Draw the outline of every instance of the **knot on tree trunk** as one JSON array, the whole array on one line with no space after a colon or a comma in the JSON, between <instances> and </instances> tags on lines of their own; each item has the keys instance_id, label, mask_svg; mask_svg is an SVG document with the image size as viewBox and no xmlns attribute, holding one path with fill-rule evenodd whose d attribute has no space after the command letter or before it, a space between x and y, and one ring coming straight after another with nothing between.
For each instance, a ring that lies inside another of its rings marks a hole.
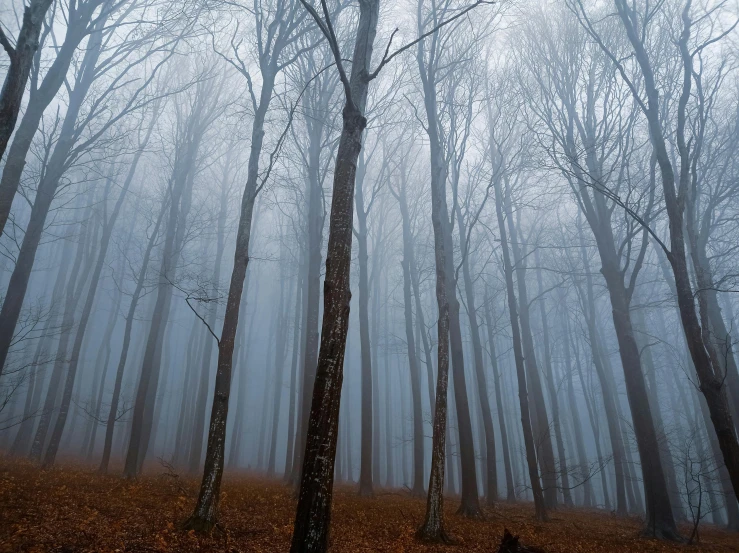
<instances>
[{"instance_id":1,"label":"knot on tree trunk","mask_svg":"<svg viewBox=\"0 0 739 553\"><path fill-rule=\"evenodd\" d=\"M348 103L344 108L342 113L345 123L348 127L361 133L366 128L367 120L358 108Z\"/></svg>"},{"instance_id":2,"label":"knot on tree trunk","mask_svg":"<svg viewBox=\"0 0 739 553\"><path fill-rule=\"evenodd\" d=\"M528 547L521 544L519 540L519 536L515 536L510 533L508 529L505 529L500 545L496 553L546 553L544 550L536 547Z\"/></svg>"}]
</instances>

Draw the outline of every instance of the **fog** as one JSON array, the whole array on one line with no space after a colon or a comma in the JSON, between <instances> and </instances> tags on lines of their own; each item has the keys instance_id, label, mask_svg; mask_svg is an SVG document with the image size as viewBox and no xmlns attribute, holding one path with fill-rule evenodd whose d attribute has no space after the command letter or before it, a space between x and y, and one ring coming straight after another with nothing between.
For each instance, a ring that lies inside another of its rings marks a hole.
<instances>
[{"instance_id":1,"label":"fog","mask_svg":"<svg viewBox=\"0 0 739 553\"><path fill-rule=\"evenodd\" d=\"M691 538L700 523L739 529L739 373L735 356L739 222L739 41L736 2L439 1L301 1L11 0L0 7L2 63L0 194L0 452L43 466L77 464L130 479L164 469L203 480L188 528L209 531L218 521L222 474L283 479L297 494L293 551L326 550L334 483L349 484L364 497L392 488L428 500L420 537L445 541L443 498L474 519L499 502L533 502L535 518L546 521L556 509L578 507L640 517L645 534L664 540Z\"/></svg>"}]
</instances>

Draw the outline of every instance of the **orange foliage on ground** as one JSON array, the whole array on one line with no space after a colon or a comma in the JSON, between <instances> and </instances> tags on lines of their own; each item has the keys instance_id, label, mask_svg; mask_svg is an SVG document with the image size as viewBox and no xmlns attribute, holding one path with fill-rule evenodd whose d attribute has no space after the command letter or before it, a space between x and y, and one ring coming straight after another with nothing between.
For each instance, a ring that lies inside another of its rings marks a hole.
<instances>
[{"instance_id":1,"label":"orange foliage on ground","mask_svg":"<svg viewBox=\"0 0 739 553\"><path fill-rule=\"evenodd\" d=\"M295 503L291 490L279 481L261 479L251 475L230 475L225 479L222 506L222 531L203 537L178 529L193 507L198 484L197 479L182 478L160 466L152 466L147 475L135 481L127 481L116 475L104 477L85 467L66 467L43 471L27 463L0 459L0 552L187 552L288 551L291 537ZM358 498L353 487L337 486L332 519L332 551L360 552L365 551L407 552L464 551L495 552L505 527L520 535L522 543L553 553L642 552L739 552L739 535L708 526L701 530L701 543L695 546L679 545L640 538L640 520L618 518L606 513L562 509L554 513L550 522L536 523L531 504L505 505L486 510L486 520L468 520L455 515L456 501L452 498L445 502L448 529L460 543L456 546L433 546L416 541L413 534L424 518L425 500L410 497L405 491L380 490L374 498Z\"/></svg>"}]
</instances>

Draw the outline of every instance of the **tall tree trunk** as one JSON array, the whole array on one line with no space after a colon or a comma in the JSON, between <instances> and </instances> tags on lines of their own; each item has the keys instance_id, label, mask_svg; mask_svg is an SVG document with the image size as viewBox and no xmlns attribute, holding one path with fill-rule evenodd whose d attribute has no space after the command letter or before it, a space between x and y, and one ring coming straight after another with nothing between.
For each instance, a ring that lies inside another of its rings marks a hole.
<instances>
[{"instance_id":1,"label":"tall tree trunk","mask_svg":"<svg viewBox=\"0 0 739 553\"><path fill-rule=\"evenodd\" d=\"M583 308L586 320L593 361L601 387L612 450L616 480L616 512L624 516L627 512L625 479L624 470L626 461L624 448L618 415L615 385L613 375L608 372L604 366L599 337L596 326L596 310L591 270L585 246L584 238L581 227L579 230L579 249L584 272L586 276L586 289L583 299Z\"/></svg>"},{"instance_id":2,"label":"tall tree trunk","mask_svg":"<svg viewBox=\"0 0 739 553\"><path fill-rule=\"evenodd\" d=\"M424 443L421 396L421 373L419 361L416 355L417 347L414 334L411 265L413 261L411 224L408 210L405 181L403 182L397 196L399 202L402 219L403 239L403 256L402 260L403 282L404 312L406 343L409 361L409 367L413 408L413 477L411 489L412 494L421 497L424 492L423 478L424 474Z\"/></svg>"},{"instance_id":3,"label":"tall tree trunk","mask_svg":"<svg viewBox=\"0 0 739 553\"><path fill-rule=\"evenodd\" d=\"M532 427L527 386L527 376L524 363L524 356L521 335L521 330L519 326L518 301L515 295L513 273L514 269L509 251L504 209L505 202L501 182L497 178L493 180L495 195L495 203L503 260L503 266L512 334L514 357L519 391L518 389L526 462L528 469L529 479L535 505L536 519L541 520L547 520L547 505L541 485L537 463L537 456Z\"/></svg>"},{"instance_id":4,"label":"tall tree trunk","mask_svg":"<svg viewBox=\"0 0 739 553\"><path fill-rule=\"evenodd\" d=\"M548 508L553 509L557 507L557 473L550 431L549 420L546 408L531 328L528 295L526 281L526 250L519 240L518 236L521 232L520 226L517 230L513 217L511 193L506 180L505 187L504 205L510 238L510 245L514 263L518 290L520 330L526 370L527 382L530 386L533 399L532 417L534 437L537 450L543 486L544 497Z\"/></svg>"},{"instance_id":5,"label":"tall tree trunk","mask_svg":"<svg viewBox=\"0 0 739 553\"><path fill-rule=\"evenodd\" d=\"M131 421L131 431L124 469L124 475L128 478L135 478L140 472L148 449L153 421L153 410L160 377L162 345L171 307L172 287L176 274L176 267L186 227L185 218L189 209L192 176L189 162L194 161L196 148L180 153L188 161L180 160L187 167L175 167L175 173L172 178L173 184L169 200L169 214L158 279L156 296L151 323L145 346L140 378L136 393Z\"/></svg>"},{"instance_id":6,"label":"tall tree trunk","mask_svg":"<svg viewBox=\"0 0 739 553\"><path fill-rule=\"evenodd\" d=\"M554 429L559 465L559 473L561 481L561 485L565 506L573 505L571 494L566 453L562 436L559 408L559 401L553 376L551 357L552 353L550 345L549 328L549 322L546 314L545 299L539 251L538 247L535 251L535 261L537 268L538 299L542 329L544 359L545 379L552 412L552 422Z\"/></svg>"},{"instance_id":7,"label":"tall tree trunk","mask_svg":"<svg viewBox=\"0 0 739 553\"><path fill-rule=\"evenodd\" d=\"M650 345L645 343L644 338L640 337L636 339L639 345L647 379L647 391L651 408L655 418L655 425L658 436L661 460L664 467L673 514L676 519L682 522L686 521L687 517L682 505L682 501L672 456L666 434L659 397L657 385L656 370ZM648 328L646 324L643 307L636 309L637 328L641 326L642 332L648 336Z\"/></svg>"},{"instance_id":8,"label":"tall tree trunk","mask_svg":"<svg viewBox=\"0 0 739 553\"><path fill-rule=\"evenodd\" d=\"M346 95L343 113L343 126L336 157L324 289L324 309L320 348L307 427L307 434L291 553L325 551L328 546L328 532L330 523L334 467L344 358L349 316L351 251L353 224L353 205L357 165L362 143L362 135L367 123L364 115L369 82L369 70L379 14L379 0L366 0L361 3L350 80L341 72ZM335 57L339 58L338 45L335 41L332 45ZM343 65L340 59L336 59L336 64Z\"/></svg>"},{"instance_id":9,"label":"tall tree trunk","mask_svg":"<svg viewBox=\"0 0 739 553\"><path fill-rule=\"evenodd\" d=\"M302 267L299 270L296 285L296 289L297 300L295 304L295 311L293 324L292 357L290 377L290 397L288 413L288 421L287 442L284 477L287 482L293 472L292 464L294 459L295 433L296 399L299 362L301 327L301 323L304 319L303 283L304 279Z\"/></svg>"},{"instance_id":10,"label":"tall tree trunk","mask_svg":"<svg viewBox=\"0 0 739 553\"><path fill-rule=\"evenodd\" d=\"M284 276L281 280L280 305L280 318L278 321L278 332L276 346L274 370L275 386L273 399L273 403L271 437L267 467L268 474L272 476L275 472L277 439L279 426L280 409L282 393L287 342L287 331L289 315L288 308L292 301L292 287L285 303L284 300L284 288L286 284Z\"/></svg>"},{"instance_id":11,"label":"tall tree trunk","mask_svg":"<svg viewBox=\"0 0 739 553\"><path fill-rule=\"evenodd\" d=\"M423 346L424 357L426 368L429 403L430 412L434 412L435 397L434 386L434 370L432 356L432 349L427 332L420 292L420 280L418 272L418 267L416 262L413 236L411 234L411 240L409 250L410 253L409 264L411 279L416 310L416 324Z\"/></svg>"},{"instance_id":12,"label":"tall tree trunk","mask_svg":"<svg viewBox=\"0 0 739 553\"><path fill-rule=\"evenodd\" d=\"M444 229L447 253L446 258L447 285L449 289L447 296L449 306L450 328L450 347L452 359L452 371L454 382L455 403L459 435L459 451L461 466L461 478L462 482L461 503L457 513L470 517L482 517L479 501L473 436L465 376L463 345L460 320L460 305L456 295L456 282L453 257L453 245L448 214L444 208Z\"/></svg>"},{"instance_id":13,"label":"tall tree trunk","mask_svg":"<svg viewBox=\"0 0 739 553\"><path fill-rule=\"evenodd\" d=\"M258 309L260 294L259 296L260 281L257 275L253 291L254 303L252 313L247 331L238 334L234 348L234 355L237 360L236 366L241 369L238 375L238 397L247 397L248 371L246 344L252 343L255 322L257 318ZM231 434L230 447L228 466L233 469L238 466L245 414L245 402L238 402ZM239 313L239 320L245 320L249 304L246 297L242 297ZM248 291L251 290L250 285L254 270L249 271L247 266L244 289ZM257 205L252 224L253 228L258 229L258 223L262 210Z\"/></svg>"},{"instance_id":14,"label":"tall tree trunk","mask_svg":"<svg viewBox=\"0 0 739 553\"><path fill-rule=\"evenodd\" d=\"M101 414L102 404L112 351L112 337L118 321L123 294L120 284L116 289L115 295L111 306L111 310L108 323L105 330L103 338L104 347L99 352L94 366L96 374L99 378L93 411L94 416L92 417L88 440L85 448L86 452L87 461L91 463L95 448L97 433ZM123 282L124 270L123 258L121 258L119 273L119 282ZM129 234L129 245L132 233ZM128 251L128 244L124 250ZM134 215L134 225L136 218Z\"/></svg>"},{"instance_id":15,"label":"tall tree trunk","mask_svg":"<svg viewBox=\"0 0 739 553\"><path fill-rule=\"evenodd\" d=\"M579 412L577 408L577 401L575 395L572 375L575 369L572 362L571 346L570 325L569 317L565 316L564 335L564 344L563 344L565 368L567 377L567 389L569 405L569 411L572 419L575 437L575 442L577 451L579 475L583 486L583 505L590 508L593 504L593 495L592 486L584 441L581 421Z\"/></svg>"},{"instance_id":16,"label":"tall tree trunk","mask_svg":"<svg viewBox=\"0 0 739 553\"><path fill-rule=\"evenodd\" d=\"M372 435L372 474L373 482L381 483L381 463L380 459L381 445L380 407L379 402L380 395L379 388L379 371L372 371L372 423L374 431ZM373 252L372 271L370 279L372 283L372 326L371 343L379 344L380 312L380 301L382 290L378 281L382 264L380 248L380 234L376 233L375 242L373 246ZM371 353L373 366L379 367L378 352L379 348L375 347Z\"/></svg>"},{"instance_id":17,"label":"tall tree trunk","mask_svg":"<svg viewBox=\"0 0 739 553\"><path fill-rule=\"evenodd\" d=\"M373 496L373 432L379 433L379 428L373 428L373 373L369 321L369 263L367 233L367 216L368 210L365 210L363 188L364 176L366 172L363 161L363 157L360 153L356 179L355 202L357 218L357 235L359 278L359 321L361 364L361 438L359 496ZM375 267L378 261L377 251L373 252ZM374 281L376 295L379 289L376 277Z\"/></svg>"},{"instance_id":18,"label":"tall tree trunk","mask_svg":"<svg viewBox=\"0 0 739 553\"><path fill-rule=\"evenodd\" d=\"M485 291L485 316L488 335L488 346L494 385L499 427L502 445L506 484L506 501L511 502L515 502L515 488L511 463L508 436L506 425L505 411L502 399L500 375L493 328L491 299L487 285Z\"/></svg>"},{"instance_id":19,"label":"tall tree trunk","mask_svg":"<svg viewBox=\"0 0 739 553\"><path fill-rule=\"evenodd\" d=\"M221 480L223 472L225 454L226 426L231 388L233 356L241 302L249 257L249 249L255 201L259 190L259 162L263 144L265 120L271 100L278 69L279 53L276 46L268 63L261 63L262 87L259 102L252 125L251 145L248 165L247 180L242 199L235 246L234 261L222 330L219 343L218 360L203 476L196 506L192 515L185 524L187 528L209 531L217 522Z\"/></svg>"},{"instance_id":20,"label":"tall tree trunk","mask_svg":"<svg viewBox=\"0 0 739 553\"><path fill-rule=\"evenodd\" d=\"M458 424L460 457L462 468L462 486L461 503L457 513L472 517L478 517L482 515L479 503L473 439L464 368L464 358L459 313L460 309L456 294L456 288L451 221L446 201L447 174L446 159L442 143L437 96L437 79L435 62L426 63L423 53L423 47L419 46L417 61L423 87L424 106L427 120L427 131L431 159L432 185L444 199L436 205L440 210L442 239L444 240L445 283L448 288L445 299L448 305L451 362L454 381L454 390ZM438 34L434 34L433 42L438 41ZM435 243L436 249L440 245Z\"/></svg>"},{"instance_id":21,"label":"tall tree trunk","mask_svg":"<svg viewBox=\"0 0 739 553\"><path fill-rule=\"evenodd\" d=\"M205 420L208 386L210 379L213 345L214 341L209 337L205 345L202 360L201 375L194 415L195 419L195 426L193 431L189 467L189 473L197 473L200 467ZM226 221L228 213L229 201L229 191L233 151L229 150L226 155L224 165L217 223L216 246L216 252L214 260L214 270L212 278L211 293L214 299L218 294L223 256L225 248ZM217 312L217 304L215 300L209 308L207 318L207 324L211 329L215 327Z\"/></svg>"},{"instance_id":22,"label":"tall tree trunk","mask_svg":"<svg viewBox=\"0 0 739 553\"><path fill-rule=\"evenodd\" d=\"M575 356L576 360L577 370L592 429L598 464L596 469L600 475L604 502L604 507L606 511L611 511L611 504L606 472L606 463L603 456L600 443L600 430L599 415L591 398L591 392L586 385L578 351Z\"/></svg>"},{"instance_id":23,"label":"tall tree trunk","mask_svg":"<svg viewBox=\"0 0 739 553\"><path fill-rule=\"evenodd\" d=\"M387 298L383 306L384 354L383 364L385 376L384 381L385 388L384 392L385 438L386 470L386 488L392 488L395 483L394 459L393 452L394 448L392 439L393 433L393 426L391 421L395 419L392 410L393 401L390 382L392 377L391 375L389 346L390 340L390 328L388 303ZM385 267L384 274L384 289L386 299L389 295L388 272Z\"/></svg>"},{"instance_id":24,"label":"tall tree trunk","mask_svg":"<svg viewBox=\"0 0 739 553\"><path fill-rule=\"evenodd\" d=\"M457 218L462 254L462 267L464 286L466 297L466 306L470 328L470 334L473 348L475 373L479 400L481 408L485 438L486 458L486 499L489 506L493 506L498 497L495 440L493 424L483 360L482 346L477 316L476 301L473 280L470 273L469 260L470 247L467 238L467 229L459 203L455 201L454 209ZM454 194L455 199L459 196Z\"/></svg>"},{"instance_id":25,"label":"tall tree trunk","mask_svg":"<svg viewBox=\"0 0 739 553\"><path fill-rule=\"evenodd\" d=\"M178 421L175 439L175 447L171 463L175 467L182 467L189 458L190 448L192 444L190 426L193 418L188 415L192 412L197 388L193 386L188 386L187 383L194 382L196 369L202 348L203 341L212 339L203 328L202 323L197 317L193 317L188 335L188 346L186 350L186 366L178 414Z\"/></svg>"}]
</instances>

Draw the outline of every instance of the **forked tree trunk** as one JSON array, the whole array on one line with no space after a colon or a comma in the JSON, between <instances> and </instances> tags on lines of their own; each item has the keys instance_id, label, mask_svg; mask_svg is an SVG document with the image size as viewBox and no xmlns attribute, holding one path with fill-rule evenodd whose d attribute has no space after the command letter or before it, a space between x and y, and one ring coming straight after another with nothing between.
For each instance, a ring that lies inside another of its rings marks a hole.
<instances>
[{"instance_id":1,"label":"forked tree trunk","mask_svg":"<svg viewBox=\"0 0 739 553\"><path fill-rule=\"evenodd\" d=\"M379 14L379 0L365 0L360 3L360 11L350 79L342 75L346 95L343 113L343 124L335 164L324 290L324 308L320 350L313 390L296 516L291 548L292 553L326 551L328 544L340 400L343 377L343 366L349 318L351 252L353 225L353 209L357 164L362 144L362 135L367 123L364 116L369 82L369 71ZM335 57L339 58L338 45L335 41L332 45Z\"/></svg>"}]
</instances>

